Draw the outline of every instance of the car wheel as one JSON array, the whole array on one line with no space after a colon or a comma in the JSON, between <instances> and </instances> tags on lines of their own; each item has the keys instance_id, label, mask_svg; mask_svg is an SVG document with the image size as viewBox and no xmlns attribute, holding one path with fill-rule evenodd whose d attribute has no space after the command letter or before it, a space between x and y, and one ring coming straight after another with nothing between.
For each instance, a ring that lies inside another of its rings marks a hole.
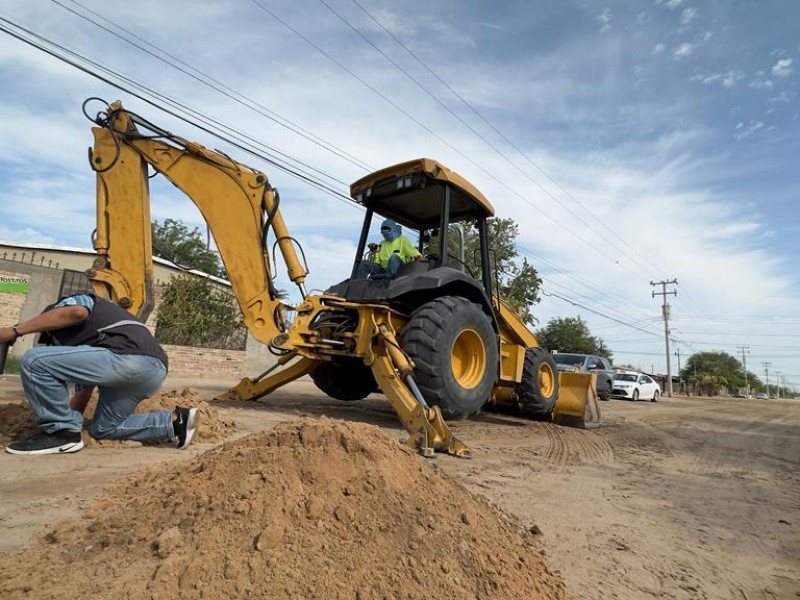
<instances>
[{"instance_id":1,"label":"car wheel","mask_svg":"<svg viewBox=\"0 0 800 600\"><path fill-rule=\"evenodd\" d=\"M658 402L659 398L659 392L656 390L653 395L651 402Z\"/></svg>"},{"instance_id":2,"label":"car wheel","mask_svg":"<svg viewBox=\"0 0 800 600\"><path fill-rule=\"evenodd\" d=\"M635 402L639 400L639 390L637 389L635 389L632 394L632 400Z\"/></svg>"},{"instance_id":3,"label":"car wheel","mask_svg":"<svg viewBox=\"0 0 800 600\"><path fill-rule=\"evenodd\" d=\"M611 381L607 381L602 390L598 390L598 396L600 400L608 401L611 397L613 387Z\"/></svg>"}]
</instances>

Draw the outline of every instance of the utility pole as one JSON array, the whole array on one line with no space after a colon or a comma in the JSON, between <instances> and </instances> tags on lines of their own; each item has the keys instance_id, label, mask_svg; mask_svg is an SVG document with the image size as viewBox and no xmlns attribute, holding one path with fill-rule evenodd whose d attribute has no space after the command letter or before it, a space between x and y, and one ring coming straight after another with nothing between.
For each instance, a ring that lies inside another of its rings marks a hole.
<instances>
[{"instance_id":1,"label":"utility pole","mask_svg":"<svg viewBox=\"0 0 800 600\"><path fill-rule=\"evenodd\" d=\"M776 384L776 396L781 399L781 389L780 384L782 372L776 371L775 370Z\"/></svg>"},{"instance_id":2,"label":"utility pole","mask_svg":"<svg viewBox=\"0 0 800 600\"><path fill-rule=\"evenodd\" d=\"M677 356L677 368L679 375L681 370L680 361L680 351L679 347L676 347L675 355Z\"/></svg>"},{"instance_id":3,"label":"utility pole","mask_svg":"<svg viewBox=\"0 0 800 600\"><path fill-rule=\"evenodd\" d=\"M742 361L744 370L745 380L745 392L748 397L749 393L748 374L746 364L746 354L750 354L749 346L737 346L737 350L742 354Z\"/></svg>"},{"instance_id":4,"label":"utility pole","mask_svg":"<svg viewBox=\"0 0 800 600\"><path fill-rule=\"evenodd\" d=\"M667 291L666 286L677 284L677 279L671 280L664 280L657 282L650 281L651 286L659 286L663 287L661 292L652 291L652 298L659 294L663 299L662 308L665 330L665 336L667 375L667 383L668 397L672 398L673 392L670 357L669 334L669 317L670 305L666 302L667 295L677 295L677 291L673 290Z\"/></svg>"},{"instance_id":5,"label":"utility pole","mask_svg":"<svg viewBox=\"0 0 800 600\"><path fill-rule=\"evenodd\" d=\"M769 366L771 366L771 362L762 362L762 367L763 365L765 369L765 373L766 391L768 397L769 395Z\"/></svg>"}]
</instances>

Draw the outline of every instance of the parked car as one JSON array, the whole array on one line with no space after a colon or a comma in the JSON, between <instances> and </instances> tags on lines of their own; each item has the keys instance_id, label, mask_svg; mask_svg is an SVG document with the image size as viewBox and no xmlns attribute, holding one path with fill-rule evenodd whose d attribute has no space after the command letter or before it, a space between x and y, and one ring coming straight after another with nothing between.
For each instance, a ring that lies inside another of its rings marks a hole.
<instances>
[{"instance_id":1,"label":"parked car","mask_svg":"<svg viewBox=\"0 0 800 600\"><path fill-rule=\"evenodd\" d=\"M597 375L596 391L599 398L603 400L609 400L611 396L614 371L610 362L607 358L595 355L568 353L559 353L552 354L558 371L576 371L587 373L593 373Z\"/></svg>"},{"instance_id":2,"label":"parked car","mask_svg":"<svg viewBox=\"0 0 800 600\"><path fill-rule=\"evenodd\" d=\"M756 393L755 399L769 399L769 397L767 393L762 392L757 394Z\"/></svg>"},{"instance_id":3,"label":"parked car","mask_svg":"<svg viewBox=\"0 0 800 600\"><path fill-rule=\"evenodd\" d=\"M642 399L648 399L653 402L657 402L661 394L661 390L659 384L646 374L638 373L623 372L614 374L612 393L613 397L629 399L635 401Z\"/></svg>"}]
</instances>

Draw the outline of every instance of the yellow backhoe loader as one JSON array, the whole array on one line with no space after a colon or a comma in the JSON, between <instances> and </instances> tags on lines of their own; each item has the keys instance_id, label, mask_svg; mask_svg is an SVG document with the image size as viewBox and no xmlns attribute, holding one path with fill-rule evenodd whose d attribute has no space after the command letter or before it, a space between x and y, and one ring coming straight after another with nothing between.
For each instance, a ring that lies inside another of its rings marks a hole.
<instances>
[{"instance_id":1,"label":"yellow backhoe loader","mask_svg":"<svg viewBox=\"0 0 800 600\"><path fill-rule=\"evenodd\" d=\"M264 174L215 151L173 135L113 102L96 115L90 162L97 175L97 228L93 241L97 256L87 275L96 293L117 303L144 321L154 306L148 167L161 174L184 192L199 209L213 236L246 324L253 336L279 356L275 366L256 378L246 378L226 394L228 398L257 399L306 374L328 395L339 400L357 400L379 390L387 397L410 435L408 443L425 456L437 451L468 457L470 449L453 435L445 419L471 417L487 405L511 405L531 418L568 420L589 426L600 420L591 374L559 374L550 355L544 350L514 311L493 293L487 221L495 212L488 200L466 180L434 160L423 158L382 169L351 184L350 196L366 210L351 277L320 294L307 294L304 283L308 270L300 260L280 210L280 196ZM355 278L357 270L366 253L373 219L390 218L418 236L422 259L403 265L394 279ZM270 233L303 300L297 307L284 304L274 286L267 238ZM475 227L479 235L480 273L476 279L458 256L455 232L462 226Z\"/></svg>"}]
</instances>

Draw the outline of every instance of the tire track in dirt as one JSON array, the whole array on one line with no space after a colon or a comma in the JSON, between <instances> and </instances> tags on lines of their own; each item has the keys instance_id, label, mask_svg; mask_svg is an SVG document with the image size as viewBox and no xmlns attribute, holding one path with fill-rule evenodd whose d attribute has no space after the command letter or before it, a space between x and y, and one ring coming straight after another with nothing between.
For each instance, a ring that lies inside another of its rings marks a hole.
<instances>
[{"instance_id":1,"label":"tire track in dirt","mask_svg":"<svg viewBox=\"0 0 800 600\"><path fill-rule=\"evenodd\" d=\"M615 463L614 451L607 441L592 431L573 429L547 423L542 427L547 437L547 446L545 452L545 458L553 469L562 469L569 466L577 466L586 464L607 466Z\"/></svg>"}]
</instances>

